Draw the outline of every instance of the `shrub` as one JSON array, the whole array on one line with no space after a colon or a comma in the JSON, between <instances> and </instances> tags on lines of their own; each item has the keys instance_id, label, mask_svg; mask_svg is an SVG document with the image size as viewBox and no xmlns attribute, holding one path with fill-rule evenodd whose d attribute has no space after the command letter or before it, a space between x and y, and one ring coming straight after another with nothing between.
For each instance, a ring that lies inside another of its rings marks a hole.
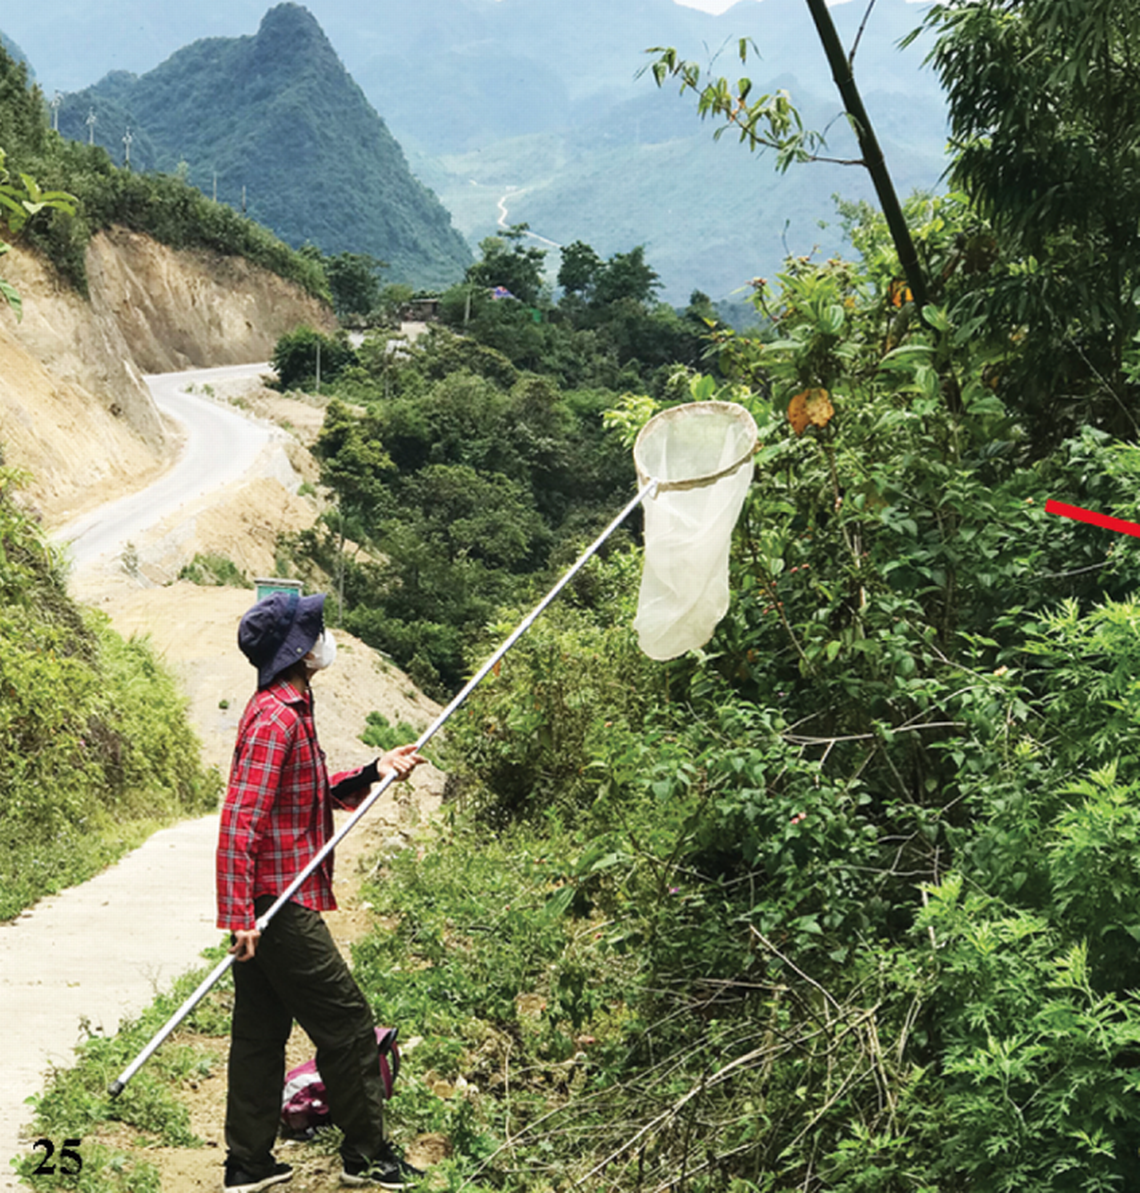
<instances>
[{"instance_id":1,"label":"shrub","mask_svg":"<svg viewBox=\"0 0 1140 1193\"><path fill-rule=\"evenodd\" d=\"M186 719L185 698L144 639L122 640L103 615L81 612L67 595L62 574L38 527L0 492L0 770L5 777L0 796L0 919L10 917L39 897L87 877L135 844L162 820L207 810L214 804L220 784L215 772L202 772L197 741ZM0 481L11 481L12 473L0 469Z\"/></svg>"}]
</instances>

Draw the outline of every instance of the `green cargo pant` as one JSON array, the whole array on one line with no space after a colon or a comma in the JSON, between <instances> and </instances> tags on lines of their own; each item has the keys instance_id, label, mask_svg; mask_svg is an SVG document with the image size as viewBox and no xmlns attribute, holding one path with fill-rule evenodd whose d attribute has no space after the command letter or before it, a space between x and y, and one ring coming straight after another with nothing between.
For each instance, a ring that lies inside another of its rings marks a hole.
<instances>
[{"instance_id":1,"label":"green cargo pant","mask_svg":"<svg viewBox=\"0 0 1140 1193\"><path fill-rule=\"evenodd\" d=\"M383 1090L372 1012L319 914L290 901L277 912L260 937L254 958L232 965L235 990L229 1063L225 1137L229 1156L247 1172L256 1173L269 1167L280 1115L285 1069L285 1045L295 1019L315 1043L317 1066L324 1082L332 1120L343 1132L342 1157L347 1161L369 1161L384 1151ZM274 900L267 896L255 901L256 915L263 915Z\"/></svg>"}]
</instances>

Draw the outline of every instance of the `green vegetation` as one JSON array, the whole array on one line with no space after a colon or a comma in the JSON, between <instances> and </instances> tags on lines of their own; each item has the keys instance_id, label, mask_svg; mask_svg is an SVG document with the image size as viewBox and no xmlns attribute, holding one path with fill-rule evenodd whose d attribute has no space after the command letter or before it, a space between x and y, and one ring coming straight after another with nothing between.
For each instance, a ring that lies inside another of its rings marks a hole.
<instances>
[{"instance_id":1,"label":"green vegetation","mask_svg":"<svg viewBox=\"0 0 1140 1193\"><path fill-rule=\"evenodd\" d=\"M1136 819L1135 557L1118 539L1043 515L1048 495L1134 518L1140 454L1092 427L1043 454L995 385L1008 358L1027 349L998 327L958 326L948 308L931 309L929 331L892 303L885 228L862 212L863 262L795 263L763 298L781 337L764 345L721 333L721 364L762 426L758 473L733 549L733 608L704 652L659 668L638 658L628 630L636 576L619 557L593 570L597 603L565 608L531 631L449 731L450 767L465 801L424 859L403 855L370 897L400 928L359 947L357 961L385 1020L410 1020L433 1043L416 1061L423 1084L397 1111L401 1123L449 1131L466 1142L448 1180L533 1189L574 1181L631 1189L687 1180L695 1189L1056 1190L1128 1187L1136 1181L1137 1076ZM954 199L911 203L910 224L931 258L961 250L977 213ZM477 1086L463 1106L426 1095L436 1077ZM806 390L819 400L815 424L798 418ZM645 401L624 405L635 426Z\"/></svg>"},{"instance_id":2,"label":"green vegetation","mask_svg":"<svg viewBox=\"0 0 1140 1193\"><path fill-rule=\"evenodd\" d=\"M212 807L219 787L217 775L201 771L198 743L186 720L183 697L144 639L121 640L102 615L81 612L67 597L60 568L37 526L14 503L9 492L17 479L11 470L0 470L0 641L4 646L0 669L0 768L5 776L0 802L0 919L9 918L44 895L84 880L137 844L163 822Z\"/></svg>"},{"instance_id":3,"label":"green vegetation","mask_svg":"<svg viewBox=\"0 0 1140 1193\"><path fill-rule=\"evenodd\" d=\"M254 588L254 584L236 564L226 556L210 553L196 553L192 561L181 568L178 578L202 586L226 586L240 588Z\"/></svg>"},{"instance_id":4,"label":"green vegetation","mask_svg":"<svg viewBox=\"0 0 1140 1193\"><path fill-rule=\"evenodd\" d=\"M6 151L9 170L34 177L45 190L65 190L77 200L75 214L57 205L31 215L25 230L28 240L47 255L62 275L82 292L87 290L85 251L92 234L115 223L145 233L174 248L199 248L243 257L305 288L310 294L328 300L329 290L323 270L276 238L272 233L226 206L211 201L176 175L144 175L115 167L104 149L62 138L49 129L40 88L28 86L26 64L16 62L0 47L0 146Z\"/></svg>"},{"instance_id":5,"label":"green vegetation","mask_svg":"<svg viewBox=\"0 0 1140 1193\"><path fill-rule=\"evenodd\" d=\"M437 330L393 359L383 346L360 351L363 364L341 371L336 388L366 408L331 402L315 450L322 463L322 481L335 494L337 504L316 530L301 534L292 554L344 579L345 626L394 658L422 686L439 694L461 682L470 648L500 604L523 599L574 542L598 532L599 520L627 481L623 454L604 434L600 416L613 397L594 390L563 391L549 378L520 373L503 353ZM370 556L344 552L345 540L370 548ZM565 540L555 553L556 531Z\"/></svg>"},{"instance_id":6,"label":"green vegetation","mask_svg":"<svg viewBox=\"0 0 1140 1193\"><path fill-rule=\"evenodd\" d=\"M380 751L384 752L417 739L420 732L403 720L393 725L379 711L371 711L366 718L366 728L359 738L364 744L375 747Z\"/></svg>"},{"instance_id":7,"label":"green vegetation","mask_svg":"<svg viewBox=\"0 0 1140 1193\"><path fill-rule=\"evenodd\" d=\"M58 210L70 215L74 213L74 196L63 192L43 192L32 178L25 174L21 175L18 184L12 180L9 171L5 168L6 152L0 147L0 219L12 234L18 235L27 226L28 220L47 210ZM18 320L22 318L22 301L14 287L0 276L0 295L13 310ZM8 244L0 240L0 257L9 251Z\"/></svg>"},{"instance_id":8,"label":"green vegetation","mask_svg":"<svg viewBox=\"0 0 1140 1193\"><path fill-rule=\"evenodd\" d=\"M278 341L273 359L283 388L315 384L319 351L321 388L335 395L314 452L321 461L321 479L336 501L317 529L301 535L288 549L295 562L343 580L346 628L391 656L421 687L438 695L459 686L484 627L500 606L531 602L610 518L629 481L625 451L603 427L603 416L626 389L645 390L669 402L687 396L711 327L720 327L708 297L697 292L683 314L654 300L657 278L641 245L603 261L589 246L578 242L562 252L564 296L555 304L542 281L546 253L526 244L524 227L483 241L481 260L441 300L442 323L412 346L379 332L354 351L345 339L302 328ZM611 551L630 539L613 539Z\"/></svg>"},{"instance_id":9,"label":"green vegetation","mask_svg":"<svg viewBox=\"0 0 1140 1193\"><path fill-rule=\"evenodd\" d=\"M931 11L925 23L939 37L932 56L950 100L950 123L956 149L952 173L955 184L967 191L992 231L992 240L974 251L1002 254L1022 267L993 271L973 296L971 312L1021 327L1031 341L1012 363L1006 384L1022 393L1020 407L1041 441L1067 435L1089 418L1131 439L1137 432L1136 406L1140 385L1133 361L1140 322L1135 290L1140 282L1140 244L1133 216L1140 193L1140 151L1135 136L1140 84L1131 66L1140 50L1140 21L1134 11L1118 12L1099 1L1077 7L1027 0L1012 21L999 3L950 4ZM1013 60L1028 67L1003 77Z\"/></svg>"},{"instance_id":10,"label":"green vegetation","mask_svg":"<svg viewBox=\"0 0 1140 1193\"><path fill-rule=\"evenodd\" d=\"M411 175L399 145L346 71L312 14L297 4L280 4L267 11L255 36L196 41L141 77L115 71L93 87L67 96L59 112L60 132L78 142L88 140L87 115L95 113L94 139L120 161L124 129L132 130L131 163L133 170L181 173L197 188L237 207L298 250L308 241L330 255L337 271L329 277L338 306L344 254L361 259L369 254L390 263L394 280L423 286L449 284L470 262L470 251L437 198Z\"/></svg>"},{"instance_id":11,"label":"green vegetation","mask_svg":"<svg viewBox=\"0 0 1140 1193\"><path fill-rule=\"evenodd\" d=\"M335 379L343 369L356 361L356 356L343 333L331 337L308 327L302 326L278 339L271 362L276 373L278 386L283 392L304 387L317 387L318 382L329 382Z\"/></svg>"},{"instance_id":12,"label":"green vegetation","mask_svg":"<svg viewBox=\"0 0 1140 1193\"><path fill-rule=\"evenodd\" d=\"M333 298L334 308L341 319L354 315L368 316L380 305L381 294L380 272L387 267L387 263L365 254L343 252L325 260L324 266Z\"/></svg>"},{"instance_id":13,"label":"green vegetation","mask_svg":"<svg viewBox=\"0 0 1140 1193\"><path fill-rule=\"evenodd\" d=\"M705 648L661 666L639 655L631 630L640 558L626 540L590 566L448 725L445 760L455 794L427 849L400 853L367 892L385 927L355 946L355 970L381 1019L416 1037L390 1117L399 1143L423 1129L446 1133L455 1151L427 1179L435 1190L670 1189L740 1193L1104 1193L1140 1185L1140 916L1140 560L1123 537L1045 514L1049 497L1136 521L1140 455L1130 419L1140 355L1126 302L1056 305L1118 257L1126 293L1140 231L1091 223L1088 238L1057 209L1094 135L1078 119L1033 130L1056 176L1040 193L999 184L1010 149L987 85L1021 86L988 55L1011 46L1047 73L1019 118L1055 116L1050 60L1084 84L1136 59L1133 22L1113 7L956 0L931 13L954 111L977 105L996 160L970 138L961 194L912 197L905 211L934 299L921 314L908 300L884 220L860 203L840 206L856 260L791 258L775 282L755 285L764 337L709 326L704 370L646 368L642 354L609 358L630 391L564 389L572 358L551 347L613 337L611 312L595 311L601 256L578 244L567 257L569 308L531 327L562 327L569 340L530 339L495 307L395 358L374 344L336 382L365 412L333 402L318 450L341 530L312 536L311 557L345 569L350 624L389 642L445 689L503 634L591 520L631 484L623 443L657 410L686 399L730 398L748 407L761 429L753 483L731 547L732 607ZM484 249L525 273L530 255L508 239ZM343 560L344 528L383 562ZM1022 384L1065 362L1051 391Z\"/></svg>"}]
</instances>

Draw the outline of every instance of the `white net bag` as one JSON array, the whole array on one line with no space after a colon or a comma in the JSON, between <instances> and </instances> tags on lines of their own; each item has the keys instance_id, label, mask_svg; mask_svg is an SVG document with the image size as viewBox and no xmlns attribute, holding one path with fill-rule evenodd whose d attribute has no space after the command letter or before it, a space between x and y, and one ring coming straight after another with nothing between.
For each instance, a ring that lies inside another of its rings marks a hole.
<instances>
[{"instance_id":1,"label":"white net bag","mask_svg":"<svg viewBox=\"0 0 1140 1193\"><path fill-rule=\"evenodd\" d=\"M642 651L655 660L671 659L706 643L729 606L728 564L731 535L753 475L751 463L758 433L750 412L731 402L703 401L663 410L643 427L634 445L634 460L642 487L652 480L659 482L651 499L644 501L645 551L637 614L634 623Z\"/></svg>"}]
</instances>

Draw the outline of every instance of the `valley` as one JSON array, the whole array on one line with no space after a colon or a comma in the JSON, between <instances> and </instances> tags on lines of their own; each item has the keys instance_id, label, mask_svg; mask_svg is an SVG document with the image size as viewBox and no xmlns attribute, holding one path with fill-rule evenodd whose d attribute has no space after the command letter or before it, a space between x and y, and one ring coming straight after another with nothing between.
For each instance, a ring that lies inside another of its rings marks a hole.
<instances>
[{"instance_id":1,"label":"valley","mask_svg":"<svg viewBox=\"0 0 1140 1193\"><path fill-rule=\"evenodd\" d=\"M865 170L816 162L783 172L699 120L693 98L657 90L646 70L649 46L673 45L709 73L747 73L758 89L786 89L809 126L827 134L827 156L853 157L853 145L816 35L801 0L743 0L718 17L661 0L626 8L572 0L542 0L543 19L536 19L531 0L459 0L412 6L381 0L364 20L338 0L276 6L273 20L253 37L265 7L243 0L235 5L197 5L194 20L158 21L147 12L115 51L116 72L97 58L102 39L65 45L47 34L45 13L27 11L8 19L5 30L26 50L46 87L65 87L58 115L64 135L104 145L114 161L122 161L124 131L130 126L135 168L184 172L194 185L271 226L295 248L307 240L326 252L365 252L390 262L389 279L436 290L458 280L480 241L500 228L498 202L508 185L521 192L509 215L550 243L549 278L560 265L553 245L584 241L605 256L643 244L663 283L660 297L679 307L696 288L721 301L746 289L752 276L774 276L786 256L831 256L845 244L832 195L854 200L874 197ZM843 40L857 49L856 74L900 194L940 189L945 166L946 110L920 41L902 50L898 42L918 24L917 9L903 0L879 0L870 13L853 1L832 9ZM269 103L261 73L272 63L292 80L287 94ZM114 17L116 0L103 18L68 7L75 31ZM750 38L755 50L745 66L734 60L737 38ZM220 111L207 97L220 91L233 97ZM320 200L311 201L311 178L321 178ZM289 144L288 169L275 148ZM66 0L48 0L48 14Z\"/></svg>"}]
</instances>

